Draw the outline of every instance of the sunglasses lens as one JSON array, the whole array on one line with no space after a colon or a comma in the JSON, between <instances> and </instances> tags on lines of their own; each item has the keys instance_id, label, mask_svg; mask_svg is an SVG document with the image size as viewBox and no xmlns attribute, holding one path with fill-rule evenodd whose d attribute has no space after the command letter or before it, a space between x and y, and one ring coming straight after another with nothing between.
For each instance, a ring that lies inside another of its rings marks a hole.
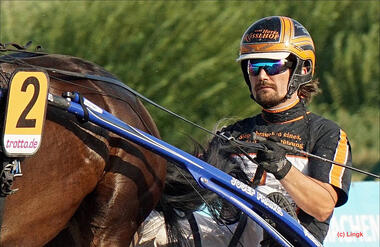
<instances>
[{"instance_id":1,"label":"sunglasses lens","mask_svg":"<svg viewBox=\"0 0 380 247\"><path fill-rule=\"evenodd\" d=\"M252 64L248 63L248 74L251 75L257 76L259 73L260 67L254 66Z\"/></svg>"},{"instance_id":2,"label":"sunglasses lens","mask_svg":"<svg viewBox=\"0 0 380 247\"><path fill-rule=\"evenodd\" d=\"M289 61L288 63L286 59L279 60L259 59L253 59L248 61L248 71L249 75L257 76L259 74L261 67L265 70L268 75L275 75L283 72L287 69L289 68Z\"/></svg>"}]
</instances>

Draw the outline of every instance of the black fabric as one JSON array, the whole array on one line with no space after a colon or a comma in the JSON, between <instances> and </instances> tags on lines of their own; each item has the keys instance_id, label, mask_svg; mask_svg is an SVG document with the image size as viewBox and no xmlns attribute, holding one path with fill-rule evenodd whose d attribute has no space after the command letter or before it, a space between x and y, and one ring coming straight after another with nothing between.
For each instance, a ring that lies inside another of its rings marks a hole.
<instances>
[{"instance_id":1,"label":"black fabric","mask_svg":"<svg viewBox=\"0 0 380 247\"><path fill-rule=\"evenodd\" d=\"M277 136L282 143L334 161L338 149L346 148L346 152L345 161L347 166L352 166L351 149L348 139L343 130L333 122L315 114L307 112L303 104L300 102L293 107L287 110L279 112L271 112L263 110L261 114L241 120L233 124L222 129L222 131L233 136L239 141L252 142L258 142L253 139L253 134L264 137ZM336 206L342 205L347 201L351 178L351 172L347 169L338 170L336 165L316 159L312 158L307 159L299 154L293 153L291 158L301 164L305 164L305 168L303 172L307 175L323 182L331 184L338 193L338 200ZM304 224L311 233L322 242L326 235L328 229L330 218L323 222L317 220L303 212L305 214L300 217L301 223ZM230 162L235 162L239 159L243 166L246 162L240 154L235 152L229 156ZM251 155L255 156L259 150L250 150ZM255 170L250 171L253 175ZM335 173L331 172L335 169Z\"/></svg>"},{"instance_id":2,"label":"black fabric","mask_svg":"<svg viewBox=\"0 0 380 247\"><path fill-rule=\"evenodd\" d=\"M304 212L305 211L300 210L299 214L298 212L298 217L301 223L308 231L314 235L319 242L323 243L323 241L328 232L329 228L329 224L328 223L333 215L331 215L327 222L320 222L311 216Z\"/></svg>"},{"instance_id":3,"label":"black fabric","mask_svg":"<svg viewBox=\"0 0 380 247\"><path fill-rule=\"evenodd\" d=\"M293 107L285 111L279 112L274 112L263 110L262 113L262 118L266 121L272 123L281 123L293 120L304 115L304 111L305 111L304 105L300 102Z\"/></svg>"}]
</instances>

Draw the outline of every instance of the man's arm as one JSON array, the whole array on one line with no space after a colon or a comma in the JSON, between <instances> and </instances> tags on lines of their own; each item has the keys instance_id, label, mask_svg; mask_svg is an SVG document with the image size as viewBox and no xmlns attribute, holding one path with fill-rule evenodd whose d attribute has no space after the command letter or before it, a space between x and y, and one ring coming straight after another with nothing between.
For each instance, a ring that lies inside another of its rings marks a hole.
<instances>
[{"instance_id":1,"label":"man's arm","mask_svg":"<svg viewBox=\"0 0 380 247\"><path fill-rule=\"evenodd\" d=\"M299 208L310 215L323 222L331 215L336 205L338 199L338 195L333 186L329 184L303 174L287 160L285 150L277 145L272 138L263 143L268 150L259 150L256 158L255 158L259 165L263 167L268 172L272 173L281 183Z\"/></svg>"},{"instance_id":2,"label":"man's arm","mask_svg":"<svg viewBox=\"0 0 380 247\"><path fill-rule=\"evenodd\" d=\"M332 185L320 181L310 177L303 174L296 168L292 166L284 178L280 180L281 183L290 195L297 205L301 209L318 220L322 222L326 220L332 213L336 204L338 197L337 193Z\"/></svg>"}]
</instances>

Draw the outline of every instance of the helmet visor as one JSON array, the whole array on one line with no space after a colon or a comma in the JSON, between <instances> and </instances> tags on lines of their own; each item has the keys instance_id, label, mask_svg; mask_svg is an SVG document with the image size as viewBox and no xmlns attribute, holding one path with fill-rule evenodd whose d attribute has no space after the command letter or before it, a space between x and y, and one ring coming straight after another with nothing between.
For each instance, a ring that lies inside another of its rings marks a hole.
<instances>
[{"instance_id":1,"label":"helmet visor","mask_svg":"<svg viewBox=\"0 0 380 247\"><path fill-rule=\"evenodd\" d=\"M249 75L253 76L257 76L259 73L261 68L265 70L265 72L269 75L274 75L285 72L288 68L291 68L292 64L293 63L285 59L278 60L266 59L250 59L248 62L248 66L247 71Z\"/></svg>"},{"instance_id":2,"label":"helmet visor","mask_svg":"<svg viewBox=\"0 0 380 247\"><path fill-rule=\"evenodd\" d=\"M286 58L291 54L288 52L271 52L269 53L253 53L241 54L237 60L235 61L239 61L249 59L269 59L278 60Z\"/></svg>"}]
</instances>

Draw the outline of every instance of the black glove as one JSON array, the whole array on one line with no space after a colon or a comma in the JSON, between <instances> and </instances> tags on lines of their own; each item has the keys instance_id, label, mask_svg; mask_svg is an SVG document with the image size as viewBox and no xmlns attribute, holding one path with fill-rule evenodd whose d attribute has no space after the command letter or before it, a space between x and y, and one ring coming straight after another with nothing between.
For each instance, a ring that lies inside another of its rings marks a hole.
<instances>
[{"instance_id":1,"label":"black glove","mask_svg":"<svg viewBox=\"0 0 380 247\"><path fill-rule=\"evenodd\" d=\"M255 159L258 163L260 167L261 165L265 171L271 173L275 176L277 180L283 179L287 174L291 168L291 163L287 160L285 156L286 152L283 148L276 144L278 138L271 136L265 141L261 143L265 146L267 150L259 150Z\"/></svg>"}]
</instances>

